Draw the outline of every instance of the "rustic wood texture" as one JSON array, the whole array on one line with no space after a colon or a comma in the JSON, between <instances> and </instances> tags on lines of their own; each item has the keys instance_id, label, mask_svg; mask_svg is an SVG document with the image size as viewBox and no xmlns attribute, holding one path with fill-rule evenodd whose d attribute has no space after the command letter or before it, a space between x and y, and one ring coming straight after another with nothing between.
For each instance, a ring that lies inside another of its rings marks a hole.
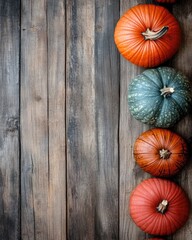
<instances>
[{"instance_id":1,"label":"rustic wood texture","mask_svg":"<svg viewBox=\"0 0 192 240\"><path fill-rule=\"evenodd\" d=\"M177 69L181 71L192 81L192 70L191 66L192 56L192 46L191 42L192 36L192 23L191 25L192 17L192 2L184 0L185 1L178 1L178 4L173 7L173 14L178 20L182 29L182 42L181 47L178 52L173 59L171 64ZM192 146L189 140L192 136L192 111L178 123L174 128L174 130L186 139L189 145L190 155L189 161L183 170L178 176L176 180L184 189L188 195L192 205L192 166L191 162L192 158ZM173 240L188 239L192 239L191 229L192 223L192 215L191 213L188 221L185 226L181 229L173 236ZM192 209L191 212L192 214Z\"/></svg>"},{"instance_id":2,"label":"rustic wood texture","mask_svg":"<svg viewBox=\"0 0 192 240\"><path fill-rule=\"evenodd\" d=\"M130 81L144 69L130 63L119 54L113 39L114 29L119 18L125 11L135 5L153 1L145 0L92 0L23 0L19 1L8 0L0 2L0 54L1 91L0 98L0 203L0 240L63 240L67 239L72 240L110 240L114 239L125 240L143 240L151 236L141 231L133 222L129 214L128 208L130 193L143 179L150 178L149 174L145 173L136 165L132 151L135 140L142 132L152 127L135 120L129 113L127 101L127 91ZM192 27L191 22L192 2L188 0L178 1L174 6L166 5L179 21L183 32L182 45L178 52L166 65L172 66L186 74L190 79L192 75L191 67L192 57ZM182 171L172 179L182 186L186 191L192 204L191 150L189 161ZM192 147L192 117L191 112L171 129L188 140L190 151ZM172 236L166 236L167 240L178 240L191 239L192 213L190 218L184 227Z\"/></svg>"},{"instance_id":3,"label":"rustic wood texture","mask_svg":"<svg viewBox=\"0 0 192 240\"><path fill-rule=\"evenodd\" d=\"M49 148L48 152L49 164L49 192L48 207L49 230L48 239L52 239L61 240L66 239L66 165L65 150L66 152L65 143L65 4L63 0L54 1L50 0L47 3L47 43L48 51L47 49L48 83L48 110L49 130L48 128L49 136Z\"/></svg>"},{"instance_id":4,"label":"rustic wood texture","mask_svg":"<svg viewBox=\"0 0 192 240\"><path fill-rule=\"evenodd\" d=\"M67 1L67 24L68 28L67 33L67 83L66 87L67 95L67 107L66 111L67 117L66 127L67 131L67 160L68 166L67 170L68 192L68 235L69 239L118 239L118 121L119 101L118 54L113 41L113 32L114 26L118 18L118 4L111 1L90 1L86 0L83 4L79 1Z\"/></svg>"},{"instance_id":5,"label":"rustic wood texture","mask_svg":"<svg viewBox=\"0 0 192 240\"><path fill-rule=\"evenodd\" d=\"M22 17L21 26L22 30L21 37L21 167L21 188L22 198L21 207L22 239L37 239L41 240L62 239L66 239L66 190L65 131L65 6L63 1L22 1Z\"/></svg>"},{"instance_id":6,"label":"rustic wood texture","mask_svg":"<svg viewBox=\"0 0 192 240\"><path fill-rule=\"evenodd\" d=\"M120 75L119 68L119 55L113 41L114 28L119 17L119 5L118 1L105 0L107 1L100 0L96 0L95 23L95 84L96 106L96 131L97 153L97 170L96 203L96 233L97 239L110 240L118 238L118 217L119 213L118 190L118 173L119 175L118 163L119 151L118 146L119 138L118 134L119 128L119 79Z\"/></svg>"},{"instance_id":7,"label":"rustic wood texture","mask_svg":"<svg viewBox=\"0 0 192 240\"><path fill-rule=\"evenodd\" d=\"M85 0L83 2L75 0L68 0L66 8L67 12L66 24L67 28L66 77L66 125L67 147L67 213L68 239L93 239L95 235L95 212L96 200L95 196L96 188L96 167L97 155L96 134L95 111L95 83L94 79L95 73L94 63L95 59L94 52L94 25L95 12L94 1Z\"/></svg>"},{"instance_id":8,"label":"rustic wood texture","mask_svg":"<svg viewBox=\"0 0 192 240\"><path fill-rule=\"evenodd\" d=\"M31 240L36 239L41 240L45 240L49 239L48 234L48 213L49 179L49 172L48 137L48 74L47 63L48 65L47 52L48 47L47 38L47 30L46 5L44 0L34 1L23 0L22 3L21 24L21 105L21 222L22 238Z\"/></svg>"},{"instance_id":9,"label":"rustic wood texture","mask_svg":"<svg viewBox=\"0 0 192 240\"><path fill-rule=\"evenodd\" d=\"M0 100L1 98L0 105L0 239L14 240L18 238L20 233L20 218L19 195L19 121L19 45L20 45L19 41L20 7L19 1L9 0L0 2L0 61Z\"/></svg>"}]
</instances>

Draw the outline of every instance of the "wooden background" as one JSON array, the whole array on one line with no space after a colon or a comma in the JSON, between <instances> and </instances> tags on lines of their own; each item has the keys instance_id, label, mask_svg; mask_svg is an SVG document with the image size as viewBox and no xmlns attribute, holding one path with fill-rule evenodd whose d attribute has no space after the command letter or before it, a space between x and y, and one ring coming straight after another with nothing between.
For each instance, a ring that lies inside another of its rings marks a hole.
<instances>
[{"instance_id":1,"label":"wooden background","mask_svg":"<svg viewBox=\"0 0 192 240\"><path fill-rule=\"evenodd\" d=\"M146 2L138 0L0 0L0 141L0 240L14 240L18 239L27 240L112 240L116 239L125 240L144 240L145 234L135 226L128 213L128 204L130 193L137 184L150 176L142 171L135 163L132 153L132 147L137 136L150 127L139 122L131 117L127 105L127 87L131 79L144 70L131 64L120 56L114 43L113 36L114 28L119 18L124 11L137 4ZM167 64L183 72L192 80L192 0L187 0L178 1L171 10L180 23L183 31L182 45L178 53ZM192 165L190 162L175 179L187 192L192 203ZM190 113L172 129L181 135L188 140L192 135L192 117ZM192 213L186 225L174 235L166 238L176 240L192 240Z\"/></svg>"}]
</instances>

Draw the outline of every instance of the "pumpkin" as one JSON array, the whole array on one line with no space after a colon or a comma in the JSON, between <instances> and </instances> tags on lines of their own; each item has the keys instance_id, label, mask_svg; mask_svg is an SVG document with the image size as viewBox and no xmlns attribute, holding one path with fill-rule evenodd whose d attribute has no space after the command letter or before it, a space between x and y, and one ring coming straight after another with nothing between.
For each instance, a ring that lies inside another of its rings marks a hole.
<instances>
[{"instance_id":1,"label":"pumpkin","mask_svg":"<svg viewBox=\"0 0 192 240\"><path fill-rule=\"evenodd\" d=\"M182 188L178 185L170 180L157 178L151 178L141 182L131 193L130 198L129 205L129 209L130 215L132 219L138 227L145 232L150 234L157 235L168 235L172 234L182 227L185 224L189 217L190 205L188 197Z\"/></svg>"},{"instance_id":2,"label":"pumpkin","mask_svg":"<svg viewBox=\"0 0 192 240\"><path fill-rule=\"evenodd\" d=\"M156 2L165 3L175 3L177 1L175 0L156 0Z\"/></svg>"},{"instance_id":3,"label":"pumpkin","mask_svg":"<svg viewBox=\"0 0 192 240\"><path fill-rule=\"evenodd\" d=\"M181 30L178 22L176 19L166 8L152 4L140 4L131 8L127 11L124 14L119 20L116 25L114 33L114 40L117 47L122 56L134 64L144 67L154 67L159 65L171 58L178 50L180 46L181 38Z\"/></svg>"},{"instance_id":4,"label":"pumpkin","mask_svg":"<svg viewBox=\"0 0 192 240\"><path fill-rule=\"evenodd\" d=\"M163 177L168 177L174 175L180 171L185 164L188 156L187 145L183 138L177 134L167 129L156 128L146 131L139 136L136 140L134 145L134 149L133 151L135 159L138 165L145 171L149 173L154 176Z\"/></svg>"},{"instance_id":5,"label":"pumpkin","mask_svg":"<svg viewBox=\"0 0 192 240\"><path fill-rule=\"evenodd\" d=\"M192 92L189 80L187 78L183 73L179 72L172 68L168 67L159 67L155 69L148 69L134 78L129 85L128 90L128 103L129 109L133 117L142 122L157 127L168 128L172 126L178 122L184 116L188 113L191 108L192 100Z\"/></svg>"}]
</instances>

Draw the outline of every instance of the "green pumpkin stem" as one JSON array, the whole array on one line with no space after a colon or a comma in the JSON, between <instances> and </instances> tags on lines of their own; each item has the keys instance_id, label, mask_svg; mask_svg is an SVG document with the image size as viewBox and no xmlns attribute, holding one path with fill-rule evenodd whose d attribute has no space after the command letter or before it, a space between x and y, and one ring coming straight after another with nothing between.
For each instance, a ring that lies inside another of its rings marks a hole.
<instances>
[{"instance_id":1,"label":"green pumpkin stem","mask_svg":"<svg viewBox=\"0 0 192 240\"><path fill-rule=\"evenodd\" d=\"M160 156L160 158L167 159L170 157L171 153L169 150L165 149L161 149L159 152Z\"/></svg>"},{"instance_id":2,"label":"green pumpkin stem","mask_svg":"<svg viewBox=\"0 0 192 240\"><path fill-rule=\"evenodd\" d=\"M165 87L160 90L162 96L163 95L165 97L170 95L174 92L174 88L172 87Z\"/></svg>"},{"instance_id":3,"label":"green pumpkin stem","mask_svg":"<svg viewBox=\"0 0 192 240\"><path fill-rule=\"evenodd\" d=\"M164 35L165 35L168 30L168 27L167 26L163 26L160 30L155 32L151 30L148 28L147 28L146 32L142 32L143 37L144 35L145 40L156 40L160 38Z\"/></svg>"},{"instance_id":4,"label":"green pumpkin stem","mask_svg":"<svg viewBox=\"0 0 192 240\"><path fill-rule=\"evenodd\" d=\"M164 200L158 205L157 210L157 211L163 214L164 214L167 209L168 203L168 201L166 200Z\"/></svg>"}]
</instances>

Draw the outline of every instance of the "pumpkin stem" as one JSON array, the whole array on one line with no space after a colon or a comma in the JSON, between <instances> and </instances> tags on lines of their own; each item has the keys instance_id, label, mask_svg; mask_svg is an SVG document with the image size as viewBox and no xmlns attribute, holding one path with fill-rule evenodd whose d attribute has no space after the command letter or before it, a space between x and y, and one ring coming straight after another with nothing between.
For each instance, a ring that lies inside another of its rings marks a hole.
<instances>
[{"instance_id":1,"label":"pumpkin stem","mask_svg":"<svg viewBox=\"0 0 192 240\"><path fill-rule=\"evenodd\" d=\"M151 30L148 28L147 28L146 32L142 32L143 37L144 35L145 40L156 40L160 38L164 35L165 35L168 30L168 27L167 26L163 26L159 31L155 32Z\"/></svg>"},{"instance_id":2,"label":"pumpkin stem","mask_svg":"<svg viewBox=\"0 0 192 240\"><path fill-rule=\"evenodd\" d=\"M167 159L170 157L171 153L169 150L165 149L161 149L159 152L160 156L160 158Z\"/></svg>"},{"instance_id":3,"label":"pumpkin stem","mask_svg":"<svg viewBox=\"0 0 192 240\"><path fill-rule=\"evenodd\" d=\"M167 87L163 86L165 87L160 90L162 96L163 94L164 97L169 96L174 92L174 88L172 87Z\"/></svg>"},{"instance_id":4,"label":"pumpkin stem","mask_svg":"<svg viewBox=\"0 0 192 240\"><path fill-rule=\"evenodd\" d=\"M163 214L164 214L167 209L168 203L168 201L167 200L163 200L159 205L157 208L157 211Z\"/></svg>"}]
</instances>

